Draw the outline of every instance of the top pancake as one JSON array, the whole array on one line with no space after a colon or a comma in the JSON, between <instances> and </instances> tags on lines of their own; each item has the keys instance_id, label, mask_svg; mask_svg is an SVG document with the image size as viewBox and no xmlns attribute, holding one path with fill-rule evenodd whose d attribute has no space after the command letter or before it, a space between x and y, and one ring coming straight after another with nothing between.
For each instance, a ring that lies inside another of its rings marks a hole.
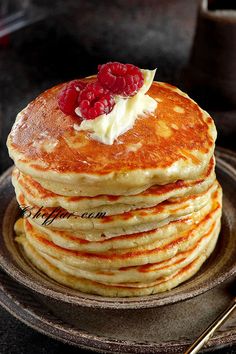
<instances>
[{"instance_id":1,"label":"top pancake","mask_svg":"<svg viewBox=\"0 0 236 354\"><path fill-rule=\"evenodd\" d=\"M18 115L7 142L9 153L16 165L23 173L33 176L42 186L51 191L70 196L71 195L94 196L102 194L122 195L136 194L155 184L168 184L180 179L189 180L198 178L206 168L213 154L216 135L216 130L212 118L184 93L169 84L154 82L147 93L158 101L157 110L152 114L141 116L137 119L132 129L122 135L111 145L107 145L92 139L89 132L85 131L78 132L74 128L74 124L79 124L80 118L66 115L58 108L57 96L64 84L52 88L43 93L33 101Z\"/></svg>"}]
</instances>

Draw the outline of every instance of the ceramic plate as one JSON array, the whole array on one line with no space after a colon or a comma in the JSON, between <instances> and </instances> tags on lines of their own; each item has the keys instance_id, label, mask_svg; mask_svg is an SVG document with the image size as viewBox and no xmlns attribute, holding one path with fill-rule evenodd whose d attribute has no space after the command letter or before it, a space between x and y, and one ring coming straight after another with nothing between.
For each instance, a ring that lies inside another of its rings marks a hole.
<instances>
[{"instance_id":1,"label":"ceramic plate","mask_svg":"<svg viewBox=\"0 0 236 354\"><path fill-rule=\"evenodd\" d=\"M77 312L76 316L72 316L75 324L70 324L71 318L66 320L67 316L59 301L57 308L51 304L52 309L48 309L49 302L45 299L47 306L38 301L33 292L22 286L4 273L0 271L0 305L17 318L32 328L46 335L63 342L69 344L103 353L164 354L183 353L190 344L217 316L232 301L232 292L236 279L227 282L201 295L189 300L172 305L148 309L123 310L103 310L97 309L82 307ZM210 340L207 344L206 350L214 349L236 343L236 312L227 322Z\"/></svg>"}]
</instances>

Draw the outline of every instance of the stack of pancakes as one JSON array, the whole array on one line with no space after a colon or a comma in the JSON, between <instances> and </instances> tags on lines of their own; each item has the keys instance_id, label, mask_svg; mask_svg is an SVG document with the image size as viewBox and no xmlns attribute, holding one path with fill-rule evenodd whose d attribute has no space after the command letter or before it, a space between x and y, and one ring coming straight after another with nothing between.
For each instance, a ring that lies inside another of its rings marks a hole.
<instances>
[{"instance_id":1,"label":"stack of pancakes","mask_svg":"<svg viewBox=\"0 0 236 354\"><path fill-rule=\"evenodd\" d=\"M58 282L81 291L106 296L136 296L152 294L169 290L194 275L213 251L219 234L222 204L222 191L216 179L214 153L216 134L214 123L210 116L185 94L171 85L153 82L148 94L158 101L156 112L138 117L132 129L122 135L110 146L92 139L89 132L74 130L74 124L79 124L79 118L65 115L58 107L57 98L63 84L42 93L19 114L8 138L9 152L15 163L13 182L18 202L24 210L24 217L18 220L15 226L17 241L21 243L27 256L36 267Z\"/></svg>"}]
</instances>

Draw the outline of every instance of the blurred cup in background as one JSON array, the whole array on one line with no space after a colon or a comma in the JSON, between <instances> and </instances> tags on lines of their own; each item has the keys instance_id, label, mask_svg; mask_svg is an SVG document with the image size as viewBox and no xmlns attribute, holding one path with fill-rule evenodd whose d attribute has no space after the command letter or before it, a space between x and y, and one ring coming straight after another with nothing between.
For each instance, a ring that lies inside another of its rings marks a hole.
<instances>
[{"instance_id":1,"label":"blurred cup in background","mask_svg":"<svg viewBox=\"0 0 236 354\"><path fill-rule=\"evenodd\" d=\"M204 105L216 109L225 109L229 110L236 107L236 0L202 0L199 7L196 31L191 54L190 59L184 74L184 80L186 89Z\"/></svg>"}]
</instances>

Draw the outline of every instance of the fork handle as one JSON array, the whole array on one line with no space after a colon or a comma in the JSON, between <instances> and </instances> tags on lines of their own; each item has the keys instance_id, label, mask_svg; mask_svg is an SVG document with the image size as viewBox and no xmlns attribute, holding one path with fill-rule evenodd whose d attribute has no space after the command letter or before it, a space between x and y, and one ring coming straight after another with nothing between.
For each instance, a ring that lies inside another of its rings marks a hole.
<instances>
[{"instance_id":1,"label":"fork handle","mask_svg":"<svg viewBox=\"0 0 236 354\"><path fill-rule=\"evenodd\" d=\"M224 310L210 326L202 333L199 337L187 350L184 354L195 354L199 352L199 351L208 341L214 333L226 320L236 308L236 298L235 298L232 304Z\"/></svg>"}]
</instances>

